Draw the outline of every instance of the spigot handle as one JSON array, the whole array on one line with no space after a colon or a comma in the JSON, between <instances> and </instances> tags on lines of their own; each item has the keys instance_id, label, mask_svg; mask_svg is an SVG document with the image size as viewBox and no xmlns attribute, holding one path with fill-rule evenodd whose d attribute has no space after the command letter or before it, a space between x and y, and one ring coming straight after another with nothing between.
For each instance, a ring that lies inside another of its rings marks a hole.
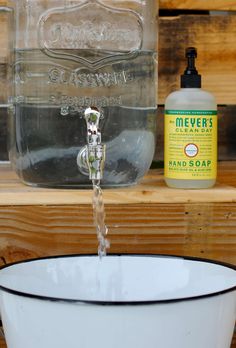
<instances>
[{"instance_id":1,"label":"spigot handle","mask_svg":"<svg viewBox=\"0 0 236 348\"><path fill-rule=\"evenodd\" d=\"M77 157L77 163L82 172L83 167L83 174L85 165L87 168L90 180L100 181L103 176L104 165L106 152L106 147L104 143L103 145L101 141L100 122L101 114L96 107L90 107L85 110L84 114L84 118L86 122L87 128L87 144L79 153ZM81 169L81 164L83 165Z\"/></svg>"},{"instance_id":2,"label":"spigot handle","mask_svg":"<svg viewBox=\"0 0 236 348\"><path fill-rule=\"evenodd\" d=\"M100 180L102 179L104 167L105 159L106 146L103 144L100 144L96 145L87 145L86 158L89 171L89 174L90 180Z\"/></svg>"}]
</instances>

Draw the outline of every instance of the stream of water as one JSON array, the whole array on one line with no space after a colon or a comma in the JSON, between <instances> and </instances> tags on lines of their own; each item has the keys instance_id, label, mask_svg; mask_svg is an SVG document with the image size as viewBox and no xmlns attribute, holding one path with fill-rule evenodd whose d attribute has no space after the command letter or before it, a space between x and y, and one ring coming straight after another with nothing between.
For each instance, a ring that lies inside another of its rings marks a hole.
<instances>
[{"instance_id":1,"label":"stream of water","mask_svg":"<svg viewBox=\"0 0 236 348\"><path fill-rule=\"evenodd\" d=\"M92 181L93 187L93 214L94 224L96 229L98 241L98 254L100 258L106 255L108 247L109 249L110 244L106 237L108 233L108 229L105 223L105 212L103 196L100 184L103 174L106 146L102 144L101 137L100 124L101 114L98 109L93 107L94 108L88 108L85 110L84 117L86 122L87 128L87 136L86 157L87 166L88 166L90 180Z\"/></svg>"},{"instance_id":2,"label":"stream of water","mask_svg":"<svg viewBox=\"0 0 236 348\"><path fill-rule=\"evenodd\" d=\"M108 229L105 223L105 210L104 205L103 194L100 185L100 181L98 180L93 180L93 212L94 224L96 228L97 235L98 241L98 254L100 258L101 258L107 254L107 250L110 246L110 241L106 238L108 233Z\"/></svg>"}]
</instances>

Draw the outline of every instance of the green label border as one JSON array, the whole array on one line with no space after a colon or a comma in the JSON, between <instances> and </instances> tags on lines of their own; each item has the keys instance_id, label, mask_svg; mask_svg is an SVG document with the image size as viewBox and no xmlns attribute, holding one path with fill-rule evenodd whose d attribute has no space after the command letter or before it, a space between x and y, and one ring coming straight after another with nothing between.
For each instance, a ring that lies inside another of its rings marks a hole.
<instances>
[{"instance_id":1,"label":"green label border","mask_svg":"<svg viewBox=\"0 0 236 348\"><path fill-rule=\"evenodd\" d=\"M165 114L168 115L182 115L199 116L210 116L217 115L217 110L165 110Z\"/></svg>"}]
</instances>

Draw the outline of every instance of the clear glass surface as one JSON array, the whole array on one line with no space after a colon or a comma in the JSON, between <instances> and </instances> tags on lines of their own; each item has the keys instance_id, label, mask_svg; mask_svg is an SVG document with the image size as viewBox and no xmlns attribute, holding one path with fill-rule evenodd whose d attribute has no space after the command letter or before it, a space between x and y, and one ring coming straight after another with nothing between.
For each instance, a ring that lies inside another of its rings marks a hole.
<instances>
[{"instance_id":1,"label":"clear glass surface","mask_svg":"<svg viewBox=\"0 0 236 348\"><path fill-rule=\"evenodd\" d=\"M10 160L19 176L25 183L43 186L90 186L90 180L84 168L78 168L77 161L78 154L86 145L86 123L83 116L86 107L97 107L102 114L102 119L100 124L102 141L106 146L105 165L102 186L125 186L134 184L148 171L153 158L155 147L157 96L157 64L156 36L157 32L156 15L156 1L84 1L66 1L21 0L14 2L16 30L12 84L13 88L11 100L14 107L10 107L9 116L10 144L9 149Z\"/></svg>"}]
</instances>

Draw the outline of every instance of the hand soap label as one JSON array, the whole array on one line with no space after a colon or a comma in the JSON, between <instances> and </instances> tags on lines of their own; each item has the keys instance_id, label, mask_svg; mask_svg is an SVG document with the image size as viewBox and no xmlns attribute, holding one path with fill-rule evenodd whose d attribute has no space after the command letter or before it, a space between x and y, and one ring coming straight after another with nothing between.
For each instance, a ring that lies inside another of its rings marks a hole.
<instances>
[{"instance_id":1,"label":"hand soap label","mask_svg":"<svg viewBox=\"0 0 236 348\"><path fill-rule=\"evenodd\" d=\"M193 110L165 110L165 177L173 179L205 180L214 179L216 178L217 170L217 111Z\"/></svg>"}]
</instances>

